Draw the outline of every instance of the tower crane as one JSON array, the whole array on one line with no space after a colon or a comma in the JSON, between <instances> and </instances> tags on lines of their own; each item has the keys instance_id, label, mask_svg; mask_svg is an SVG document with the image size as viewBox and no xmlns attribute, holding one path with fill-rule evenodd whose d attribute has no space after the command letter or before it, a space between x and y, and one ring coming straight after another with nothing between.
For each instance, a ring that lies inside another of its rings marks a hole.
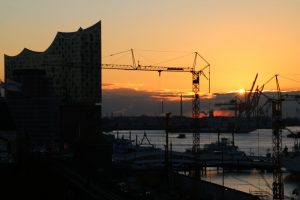
<instances>
[{"instance_id":1,"label":"tower crane","mask_svg":"<svg viewBox=\"0 0 300 200\"><path fill-rule=\"evenodd\" d=\"M268 95L264 94L262 90L261 89L260 94L264 96L267 99L265 104L270 103L271 103L272 109L272 136L273 154L272 156L274 168L273 171L273 199L276 200L283 200L284 198L284 188L283 184L282 167L282 130L283 126L282 119L282 104L283 100L279 84L278 78L279 74L275 74L274 76L267 81L264 85L269 82L273 79L275 78L276 82L276 86L277 96L275 97L269 97Z\"/></svg>"},{"instance_id":2,"label":"tower crane","mask_svg":"<svg viewBox=\"0 0 300 200\"><path fill-rule=\"evenodd\" d=\"M210 65L198 52L194 52L194 59L192 67L174 67L164 66L142 65L136 62L135 57L133 49L109 55L111 56L122 53L129 52L131 53L132 65L114 64L102 64L102 69L119 70L130 70L149 71L158 72L160 76L162 72L187 72L192 74L192 90L194 94L192 102L192 118L194 119L193 134L193 141L192 152L198 152L200 148L200 130L199 126L200 110L200 93L199 95L200 87L200 75L204 76L208 81L208 88L210 94ZM205 65L201 70L196 70L197 61L198 57L204 61ZM205 75L204 70L208 70L208 76Z\"/></svg>"}]
</instances>

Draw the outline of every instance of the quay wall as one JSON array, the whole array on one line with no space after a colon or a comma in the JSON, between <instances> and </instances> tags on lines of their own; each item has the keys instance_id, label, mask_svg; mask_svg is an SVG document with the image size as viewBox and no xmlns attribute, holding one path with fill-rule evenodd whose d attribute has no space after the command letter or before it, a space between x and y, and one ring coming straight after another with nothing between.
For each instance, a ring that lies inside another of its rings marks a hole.
<instances>
[{"instance_id":1,"label":"quay wall","mask_svg":"<svg viewBox=\"0 0 300 200\"><path fill-rule=\"evenodd\" d=\"M186 193L192 193L197 196L206 199L216 199L216 200L220 199L241 200L259 200L259 198L253 195L240 191L229 188L216 184L201 180L201 181L198 180L187 176L178 174L174 174L173 179L173 183L182 190Z\"/></svg>"}]
</instances>

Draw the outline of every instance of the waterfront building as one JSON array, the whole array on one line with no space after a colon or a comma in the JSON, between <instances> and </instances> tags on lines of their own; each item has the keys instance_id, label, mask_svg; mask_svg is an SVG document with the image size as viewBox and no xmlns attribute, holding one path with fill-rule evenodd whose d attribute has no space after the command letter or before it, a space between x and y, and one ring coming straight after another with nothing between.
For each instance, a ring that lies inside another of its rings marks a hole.
<instances>
[{"instance_id":1,"label":"waterfront building","mask_svg":"<svg viewBox=\"0 0 300 200\"><path fill-rule=\"evenodd\" d=\"M38 148L52 148L53 144L59 143L65 147L71 147L80 140L85 140L93 136L100 129L101 111L101 22L99 22L94 25L85 29L80 28L74 32L58 32L49 47L44 52L38 52L25 48L16 56L4 55L5 69L5 83L9 86L6 90L6 98L16 125L17 133L29 139L33 149Z\"/></svg>"}]
</instances>

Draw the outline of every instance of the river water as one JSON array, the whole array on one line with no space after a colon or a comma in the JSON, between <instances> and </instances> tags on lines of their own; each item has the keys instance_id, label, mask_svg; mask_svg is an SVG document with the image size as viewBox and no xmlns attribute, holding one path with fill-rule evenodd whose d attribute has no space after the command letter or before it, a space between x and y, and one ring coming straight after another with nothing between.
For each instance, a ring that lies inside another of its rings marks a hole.
<instances>
[{"instance_id":1,"label":"river water","mask_svg":"<svg viewBox=\"0 0 300 200\"><path fill-rule=\"evenodd\" d=\"M270 195L265 199L271 199L273 176L272 172L254 170L232 171L224 171L213 168L208 169L208 174L201 179L205 180L239 190L249 193L253 193L259 191ZM235 145L239 147L239 150L243 151L248 155L256 155L265 156L267 152L272 153L272 129L260 129L249 133L245 133L235 134L234 138L235 142ZM131 130L131 140L138 139L139 144L143 138L145 132L148 139L155 147L163 149L166 139L166 135L164 130ZM193 138L191 133L186 133L186 138L177 138L178 133L169 133L169 143L172 144L172 150L175 151L183 152L187 149L191 149ZM300 186L300 178L285 171L283 175L284 179L284 193L287 199L293 197L292 192L294 189ZM200 147L203 148L204 144L209 144L218 140L218 133L200 133ZM282 147L287 147L290 152L294 144L294 139L286 137L289 132L287 130L283 130L282 135ZM128 130L122 130L120 131L114 131L113 134L117 137L128 139L130 135ZM225 134L220 134L220 138L224 137L232 141L232 135L227 133ZM300 131L300 127L288 127L293 131ZM143 141L148 142L145 138Z\"/></svg>"}]
</instances>

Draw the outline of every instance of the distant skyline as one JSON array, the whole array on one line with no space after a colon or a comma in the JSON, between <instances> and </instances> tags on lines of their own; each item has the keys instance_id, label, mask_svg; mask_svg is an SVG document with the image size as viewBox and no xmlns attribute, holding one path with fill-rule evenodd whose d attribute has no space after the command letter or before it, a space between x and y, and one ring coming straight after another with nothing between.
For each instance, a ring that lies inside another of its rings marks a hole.
<instances>
[{"instance_id":1,"label":"distant skyline","mask_svg":"<svg viewBox=\"0 0 300 200\"><path fill-rule=\"evenodd\" d=\"M155 91L145 91L126 88L107 88L106 85L103 89L103 98L102 117L119 116L140 116L144 115L151 116L160 116L164 115L162 112L162 106L161 102L163 101L164 109L164 113L171 112L173 116L180 116L180 94L176 93L168 93L168 95ZM233 106L215 106L216 103L228 103L235 98L236 93L215 93L213 98L201 98L201 116L208 116L209 110L213 110L215 116L234 116L234 110L228 110L228 108L233 108ZM294 117L300 118L300 101L283 101L283 118ZM192 100L187 96L183 96L183 115L186 116L191 117ZM271 113L270 103L264 106L264 112L268 111L268 117ZM300 95L300 92L284 92L284 94ZM263 105L267 100L261 96L260 105ZM244 99L244 94L238 94L239 99ZM274 94L269 93L265 93L270 97L274 96Z\"/></svg>"},{"instance_id":2,"label":"distant skyline","mask_svg":"<svg viewBox=\"0 0 300 200\"><path fill-rule=\"evenodd\" d=\"M244 89L249 89L256 73L259 73L258 83L262 84L275 73L281 74L280 82L282 90L295 90L300 89L300 74L299 70L300 58L300 1L290 0L285 1L273 0L254 0L250 1L228 0L211 1L181 0L153 0L149 1L131 0L118 1L102 0L53 0L49 1L33 0L2 0L0 4L0 78L3 79L3 54L16 55L26 48L36 51L44 51L51 44L57 31L67 32L76 30L80 27L86 28L102 20L102 37L103 63L108 63L116 61L107 55L132 48L137 50L136 57L146 65L155 63L175 57L190 54L183 59L162 63L166 65L191 65L193 61L192 52L197 51L211 64L212 92L226 92ZM191 74L182 74L166 73L159 77L157 73L142 72L108 71L102 70L103 84L111 84L115 87L135 89L139 91L165 91L166 95L173 91L191 92ZM207 81L201 78L201 91L207 94ZM139 50L171 51L175 54L153 53ZM129 64L130 56L125 59L120 59L116 62ZM265 89L275 89L275 84L271 84Z\"/></svg>"}]
</instances>

